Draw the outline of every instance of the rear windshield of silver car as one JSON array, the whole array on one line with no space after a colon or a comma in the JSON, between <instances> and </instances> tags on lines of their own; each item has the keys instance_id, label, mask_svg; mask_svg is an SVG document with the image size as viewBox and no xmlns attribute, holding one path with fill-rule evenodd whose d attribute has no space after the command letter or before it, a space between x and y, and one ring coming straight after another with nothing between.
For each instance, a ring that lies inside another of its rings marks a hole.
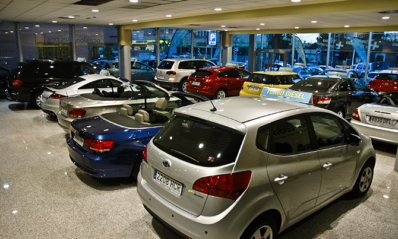
<instances>
[{"instance_id":1,"label":"rear windshield of silver car","mask_svg":"<svg viewBox=\"0 0 398 239\"><path fill-rule=\"evenodd\" d=\"M159 64L158 69L171 69L174 64L174 61L163 61Z\"/></svg>"},{"instance_id":2,"label":"rear windshield of silver car","mask_svg":"<svg viewBox=\"0 0 398 239\"><path fill-rule=\"evenodd\" d=\"M53 88L57 89L63 89L78 83L86 80L82 78L77 78L70 81L66 82L65 83L60 85L56 87Z\"/></svg>"},{"instance_id":3,"label":"rear windshield of silver car","mask_svg":"<svg viewBox=\"0 0 398 239\"><path fill-rule=\"evenodd\" d=\"M327 91L338 82L335 80L315 79L307 79L299 82L292 86L291 89L295 90L299 90L299 89L303 90L322 91L322 92Z\"/></svg>"},{"instance_id":4,"label":"rear windshield of silver car","mask_svg":"<svg viewBox=\"0 0 398 239\"><path fill-rule=\"evenodd\" d=\"M156 135L153 141L156 147L175 157L192 164L209 167L212 167L224 165L235 162L244 137L242 134L233 130L212 124L200 119L197 119L193 117L187 118L180 116L176 116Z\"/></svg>"}]
</instances>

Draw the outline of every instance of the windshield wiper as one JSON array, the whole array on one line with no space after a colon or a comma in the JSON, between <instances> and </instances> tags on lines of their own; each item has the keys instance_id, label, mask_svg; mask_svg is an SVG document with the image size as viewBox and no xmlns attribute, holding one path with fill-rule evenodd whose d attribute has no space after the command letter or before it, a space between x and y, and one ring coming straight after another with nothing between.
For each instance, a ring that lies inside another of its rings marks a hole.
<instances>
[{"instance_id":1,"label":"windshield wiper","mask_svg":"<svg viewBox=\"0 0 398 239\"><path fill-rule=\"evenodd\" d=\"M197 160L192 157L185 154L174 149L169 149L173 152L176 153L185 157L192 160L193 161L197 162L199 165L200 161Z\"/></svg>"}]
</instances>

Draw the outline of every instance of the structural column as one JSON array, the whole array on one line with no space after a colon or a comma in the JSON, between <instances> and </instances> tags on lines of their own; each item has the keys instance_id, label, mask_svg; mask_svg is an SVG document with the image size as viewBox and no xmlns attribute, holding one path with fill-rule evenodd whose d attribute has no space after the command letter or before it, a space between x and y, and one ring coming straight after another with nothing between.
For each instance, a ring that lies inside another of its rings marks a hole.
<instances>
[{"instance_id":1,"label":"structural column","mask_svg":"<svg viewBox=\"0 0 398 239\"><path fill-rule=\"evenodd\" d=\"M248 70L252 72L256 71L255 70L255 61L256 55L255 57L256 41L256 35L254 34L250 34L249 37L249 55Z\"/></svg>"},{"instance_id":2,"label":"structural column","mask_svg":"<svg viewBox=\"0 0 398 239\"><path fill-rule=\"evenodd\" d=\"M222 48L223 46L222 53L222 62L225 66L226 63L230 63L232 60L232 45L233 47L232 38L233 34L228 34L228 32L222 32Z\"/></svg>"},{"instance_id":3,"label":"structural column","mask_svg":"<svg viewBox=\"0 0 398 239\"><path fill-rule=\"evenodd\" d=\"M72 46L72 53L73 59L71 60L76 61L77 57L76 50L76 44L75 29L75 25L71 24L73 25L70 25L71 33L71 35L70 33L72 40L71 38Z\"/></svg>"},{"instance_id":4,"label":"structural column","mask_svg":"<svg viewBox=\"0 0 398 239\"><path fill-rule=\"evenodd\" d=\"M18 21L15 25L15 31L17 34L17 39L19 54L20 62L23 62L23 54L21 41L20 28L20 24Z\"/></svg>"},{"instance_id":5,"label":"structural column","mask_svg":"<svg viewBox=\"0 0 398 239\"><path fill-rule=\"evenodd\" d=\"M118 26L118 36L119 58L119 68L120 76L125 78L131 81L131 57L130 46L132 43L132 35L131 30L125 30L123 26Z\"/></svg>"}]
</instances>

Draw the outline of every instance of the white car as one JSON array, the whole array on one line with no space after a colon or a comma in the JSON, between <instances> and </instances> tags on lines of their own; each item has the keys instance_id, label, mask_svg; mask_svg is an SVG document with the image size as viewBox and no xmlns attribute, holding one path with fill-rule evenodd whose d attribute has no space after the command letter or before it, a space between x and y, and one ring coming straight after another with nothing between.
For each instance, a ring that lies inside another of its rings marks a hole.
<instances>
[{"instance_id":1,"label":"white car","mask_svg":"<svg viewBox=\"0 0 398 239\"><path fill-rule=\"evenodd\" d=\"M117 92L117 87L124 83L128 82L128 80L122 78L118 78L111 76L107 76L96 74L92 75L87 75L81 76L75 79L53 88L47 88L43 92L41 97L40 106L44 112L53 116L56 116L59 110L60 104L60 99L68 97L73 97L81 95L79 94L92 93L95 87L102 91L112 91L112 87Z\"/></svg>"}]
</instances>

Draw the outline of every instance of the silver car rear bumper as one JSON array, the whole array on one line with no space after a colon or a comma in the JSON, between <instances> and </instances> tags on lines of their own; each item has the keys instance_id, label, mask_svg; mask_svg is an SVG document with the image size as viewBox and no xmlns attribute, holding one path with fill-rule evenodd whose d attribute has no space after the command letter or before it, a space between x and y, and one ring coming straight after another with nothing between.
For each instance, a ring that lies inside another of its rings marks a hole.
<instances>
[{"instance_id":1,"label":"silver car rear bumper","mask_svg":"<svg viewBox=\"0 0 398 239\"><path fill-rule=\"evenodd\" d=\"M70 131L69 130L71 123L74 119L67 118L63 116L60 112L60 110L57 115L58 123L58 125L66 131Z\"/></svg>"},{"instance_id":2,"label":"silver car rear bumper","mask_svg":"<svg viewBox=\"0 0 398 239\"><path fill-rule=\"evenodd\" d=\"M375 140L396 144L398 144L398 139L397 134L398 136L398 130L376 126L368 124L366 124L356 120L351 120L351 124L360 132L367 135L373 139Z\"/></svg>"}]
</instances>

